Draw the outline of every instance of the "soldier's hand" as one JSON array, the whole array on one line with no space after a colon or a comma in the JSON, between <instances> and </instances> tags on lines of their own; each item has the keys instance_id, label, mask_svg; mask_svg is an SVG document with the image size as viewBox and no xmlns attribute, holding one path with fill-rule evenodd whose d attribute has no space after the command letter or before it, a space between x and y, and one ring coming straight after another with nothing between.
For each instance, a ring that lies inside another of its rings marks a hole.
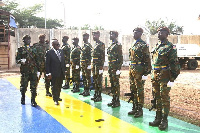
<instances>
[{"instance_id":1,"label":"soldier's hand","mask_svg":"<svg viewBox=\"0 0 200 133\"><path fill-rule=\"evenodd\" d=\"M66 64L66 67L70 67L70 64Z\"/></svg>"},{"instance_id":2,"label":"soldier's hand","mask_svg":"<svg viewBox=\"0 0 200 133\"><path fill-rule=\"evenodd\" d=\"M172 87L174 84L174 82L170 82L170 81L167 83L167 87Z\"/></svg>"},{"instance_id":3,"label":"soldier's hand","mask_svg":"<svg viewBox=\"0 0 200 133\"><path fill-rule=\"evenodd\" d=\"M87 68L87 69L91 69L91 65L90 64Z\"/></svg>"},{"instance_id":4,"label":"soldier's hand","mask_svg":"<svg viewBox=\"0 0 200 133\"><path fill-rule=\"evenodd\" d=\"M103 72L103 70L99 70L99 74L102 74Z\"/></svg>"},{"instance_id":5,"label":"soldier's hand","mask_svg":"<svg viewBox=\"0 0 200 133\"><path fill-rule=\"evenodd\" d=\"M121 74L120 70L117 70L116 73L116 75L120 75Z\"/></svg>"},{"instance_id":6,"label":"soldier's hand","mask_svg":"<svg viewBox=\"0 0 200 133\"><path fill-rule=\"evenodd\" d=\"M24 64L25 64L26 60L27 59L21 59L21 63Z\"/></svg>"},{"instance_id":7,"label":"soldier's hand","mask_svg":"<svg viewBox=\"0 0 200 133\"><path fill-rule=\"evenodd\" d=\"M77 64L75 69L79 69L79 64L78 66Z\"/></svg>"},{"instance_id":8,"label":"soldier's hand","mask_svg":"<svg viewBox=\"0 0 200 133\"><path fill-rule=\"evenodd\" d=\"M40 73L40 72L37 72L37 76L39 79Z\"/></svg>"},{"instance_id":9,"label":"soldier's hand","mask_svg":"<svg viewBox=\"0 0 200 133\"><path fill-rule=\"evenodd\" d=\"M142 78L142 80L147 80L148 78L148 76L143 75Z\"/></svg>"}]
</instances>

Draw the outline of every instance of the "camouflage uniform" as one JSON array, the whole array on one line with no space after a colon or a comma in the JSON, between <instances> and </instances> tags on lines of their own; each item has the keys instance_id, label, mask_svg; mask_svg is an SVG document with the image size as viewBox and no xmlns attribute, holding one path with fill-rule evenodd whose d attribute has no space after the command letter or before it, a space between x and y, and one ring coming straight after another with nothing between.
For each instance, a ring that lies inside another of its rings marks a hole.
<instances>
[{"instance_id":1,"label":"camouflage uniform","mask_svg":"<svg viewBox=\"0 0 200 133\"><path fill-rule=\"evenodd\" d=\"M84 93L81 95L86 96L91 95L89 94L89 90L91 83L91 70L92 69L87 67L89 66L91 67L91 54L92 48L90 43L84 43L84 45L82 49L81 56L81 61L82 73L84 88Z\"/></svg>"},{"instance_id":2,"label":"camouflage uniform","mask_svg":"<svg viewBox=\"0 0 200 133\"><path fill-rule=\"evenodd\" d=\"M92 66L93 79L94 83L93 88L94 86L95 90L94 98L91 99L95 101L95 102L97 101L101 101L102 99L101 95L102 87L102 77L103 73L99 74L99 70L103 70L104 63L105 59L105 46L103 42L99 41L95 44L92 56L93 58L92 62L93 68Z\"/></svg>"},{"instance_id":3,"label":"camouflage uniform","mask_svg":"<svg viewBox=\"0 0 200 133\"><path fill-rule=\"evenodd\" d=\"M16 62L17 64L21 64L20 68L21 78L21 82L20 80L21 85L20 87L20 91L22 95L21 103L24 104L25 104L25 94L27 90L28 84L29 80L30 81L31 99L31 105L33 106L37 106L37 103L35 103L35 98L37 94L36 92L37 84L37 79L38 63L36 57L37 52L35 48L31 47L24 45L26 46L21 46L18 50L16 58ZM21 59L26 59L25 63L22 62Z\"/></svg>"},{"instance_id":4,"label":"camouflage uniform","mask_svg":"<svg viewBox=\"0 0 200 133\"><path fill-rule=\"evenodd\" d=\"M109 105L113 107L117 106L117 102L119 107L120 103L119 99L120 93L120 86L119 82L120 74L118 75L116 74L117 70L120 70L123 63L122 49L122 45L118 42L113 42L110 47L108 47L107 51L109 64L108 68L109 78L110 76L111 89L112 89L111 91L113 95L113 97L112 101Z\"/></svg>"},{"instance_id":5,"label":"camouflage uniform","mask_svg":"<svg viewBox=\"0 0 200 133\"><path fill-rule=\"evenodd\" d=\"M62 49L64 53L65 58L66 70L66 81L65 86L66 84L66 89L70 88L69 87L70 79L70 55L71 49L69 44L68 43L64 45L63 44ZM64 86L63 89L65 89Z\"/></svg>"},{"instance_id":6,"label":"camouflage uniform","mask_svg":"<svg viewBox=\"0 0 200 133\"><path fill-rule=\"evenodd\" d=\"M153 66L152 81L153 91L156 101L156 110L157 108L156 115L156 119L159 120L158 125L161 120L161 119L166 121L167 124L167 117L169 113L170 107L170 98L169 94L171 87L167 87L167 83L170 81L173 82L179 74L180 72L180 66L178 62L177 54L177 50L175 46L170 42L166 39L165 41L157 43L155 48L152 52L153 60ZM152 125L150 126L155 126L156 122L153 122L148 124ZM163 108L163 112L162 114L162 110ZM160 124L159 127L160 129Z\"/></svg>"},{"instance_id":7,"label":"camouflage uniform","mask_svg":"<svg viewBox=\"0 0 200 133\"><path fill-rule=\"evenodd\" d=\"M145 75L145 76L149 74L151 71L151 64L149 48L147 44L141 39L138 39L129 50L129 56L131 63L129 69L130 87L131 92L134 96L133 103L133 107L131 112L128 113L137 117L135 113L139 111L139 109L142 113L141 116L143 113L142 109L144 102L144 80L142 80L142 76Z\"/></svg>"},{"instance_id":8,"label":"camouflage uniform","mask_svg":"<svg viewBox=\"0 0 200 133\"><path fill-rule=\"evenodd\" d=\"M71 52L72 69L72 79L74 86L72 91L75 93L75 92L79 92L81 90L79 89L80 83L80 69L81 71L80 64L80 59L81 49L79 45L78 46L74 46L74 47ZM78 67L78 68L75 67L79 66Z\"/></svg>"},{"instance_id":9,"label":"camouflage uniform","mask_svg":"<svg viewBox=\"0 0 200 133\"><path fill-rule=\"evenodd\" d=\"M37 49L37 54L36 54L39 64L39 70L40 74L37 85L39 82L40 78L42 74L42 72L44 72L45 80L46 95L51 92L49 92L50 84L50 80L47 78L45 70L45 59L46 51L50 50L49 49L49 45L45 43L43 44L39 42L37 44L36 42L33 46Z\"/></svg>"}]
</instances>

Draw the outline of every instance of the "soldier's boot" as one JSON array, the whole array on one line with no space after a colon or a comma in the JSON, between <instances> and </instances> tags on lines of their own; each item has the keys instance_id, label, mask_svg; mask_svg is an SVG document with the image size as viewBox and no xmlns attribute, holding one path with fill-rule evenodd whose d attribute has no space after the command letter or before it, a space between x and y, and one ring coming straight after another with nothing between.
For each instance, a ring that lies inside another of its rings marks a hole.
<instances>
[{"instance_id":1,"label":"soldier's boot","mask_svg":"<svg viewBox=\"0 0 200 133\"><path fill-rule=\"evenodd\" d=\"M112 106L114 102L115 98L115 96L114 94L111 102L106 105L111 106Z\"/></svg>"},{"instance_id":2,"label":"soldier's boot","mask_svg":"<svg viewBox=\"0 0 200 133\"><path fill-rule=\"evenodd\" d=\"M31 106L36 107L37 105L36 101L35 100L36 95L37 94L33 93L31 95Z\"/></svg>"},{"instance_id":3,"label":"soldier's boot","mask_svg":"<svg viewBox=\"0 0 200 133\"><path fill-rule=\"evenodd\" d=\"M80 92L79 85L80 84L75 84L75 86L72 91L73 93Z\"/></svg>"},{"instance_id":4,"label":"soldier's boot","mask_svg":"<svg viewBox=\"0 0 200 133\"><path fill-rule=\"evenodd\" d=\"M61 88L65 89L69 89L70 88L69 83L70 82L66 82L64 86Z\"/></svg>"},{"instance_id":5,"label":"soldier's boot","mask_svg":"<svg viewBox=\"0 0 200 133\"><path fill-rule=\"evenodd\" d=\"M98 90L96 99L94 99L94 102L98 102L102 101L102 98L100 90L99 92Z\"/></svg>"},{"instance_id":6,"label":"soldier's boot","mask_svg":"<svg viewBox=\"0 0 200 133\"><path fill-rule=\"evenodd\" d=\"M156 116L154 121L153 122L149 122L149 126L151 126L155 127L160 125L162 117L162 112L160 111L156 111Z\"/></svg>"},{"instance_id":7,"label":"soldier's boot","mask_svg":"<svg viewBox=\"0 0 200 133\"><path fill-rule=\"evenodd\" d=\"M135 119L136 118L143 116L143 111L142 107L144 107L142 105L138 105L137 111L134 115Z\"/></svg>"},{"instance_id":8,"label":"soldier's boot","mask_svg":"<svg viewBox=\"0 0 200 133\"><path fill-rule=\"evenodd\" d=\"M134 105L137 105L133 103L132 111L128 112L128 115L134 115L137 111L137 106Z\"/></svg>"},{"instance_id":9,"label":"soldier's boot","mask_svg":"<svg viewBox=\"0 0 200 133\"><path fill-rule=\"evenodd\" d=\"M25 93L21 93L21 104L24 105L25 105Z\"/></svg>"},{"instance_id":10,"label":"soldier's boot","mask_svg":"<svg viewBox=\"0 0 200 133\"><path fill-rule=\"evenodd\" d=\"M112 108L119 107L120 105L120 103L119 96L115 96L114 103L112 104Z\"/></svg>"},{"instance_id":11,"label":"soldier's boot","mask_svg":"<svg viewBox=\"0 0 200 133\"><path fill-rule=\"evenodd\" d=\"M46 96L52 97L52 95L49 91L49 88L46 88Z\"/></svg>"},{"instance_id":12,"label":"soldier's boot","mask_svg":"<svg viewBox=\"0 0 200 133\"><path fill-rule=\"evenodd\" d=\"M90 99L92 100L96 99L97 95L97 91L95 91L95 93L93 97L93 98Z\"/></svg>"},{"instance_id":13,"label":"soldier's boot","mask_svg":"<svg viewBox=\"0 0 200 133\"><path fill-rule=\"evenodd\" d=\"M79 95L83 95L85 92L85 88L84 86L84 91L80 93L79 94Z\"/></svg>"},{"instance_id":14,"label":"soldier's boot","mask_svg":"<svg viewBox=\"0 0 200 133\"><path fill-rule=\"evenodd\" d=\"M168 126L168 120L167 119L168 115L164 115L159 126L160 131L161 130L165 130Z\"/></svg>"},{"instance_id":15,"label":"soldier's boot","mask_svg":"<svg viewBox=\"0 0 200 133\"><path fill-rule=\"evenodd\" d=\"M85 93L84 92L83 96L90 96L90 94L89 87L87 87L85 91L84 89Z\"/></svg>"}]
</instances>

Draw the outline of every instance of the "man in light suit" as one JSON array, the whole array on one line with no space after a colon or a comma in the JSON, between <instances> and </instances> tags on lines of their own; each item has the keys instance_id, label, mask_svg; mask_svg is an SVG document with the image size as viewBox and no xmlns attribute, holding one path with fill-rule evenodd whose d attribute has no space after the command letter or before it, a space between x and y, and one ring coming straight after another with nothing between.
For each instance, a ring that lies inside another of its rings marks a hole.
<instances>
[{"instance_id":1,"label":"man in light suit","mask_svg":"<svg viewBox=\"0 0 200 133\"><path fill-rule=\"evenodd\" d=\"M46 56L46 74L51 81L52 85L52 90L53 98L55 105L59 105L59 102L57 101L62 101L62 99L60 99L60 94L63 81L65 77L65 72L66 68L65 63L63 51L60 48L59 50L60 45L58 41L56 40L55 39L52 43L53 48L51 50L47 51Z\"/></svg>"}]
</instances>

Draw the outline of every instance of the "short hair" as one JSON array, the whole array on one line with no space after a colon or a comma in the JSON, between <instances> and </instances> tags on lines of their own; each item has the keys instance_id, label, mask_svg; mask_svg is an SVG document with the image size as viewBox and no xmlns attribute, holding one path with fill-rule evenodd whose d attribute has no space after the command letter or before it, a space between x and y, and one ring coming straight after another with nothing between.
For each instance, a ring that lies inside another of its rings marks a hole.
<instances>
[{"instance_id":1,"label":"short hair","mask_svg":"<svg viewBox=\"0 0 200 133\"><path fill-rule=\"evenodd\" d=\"M143 34L143 29L138 27L134 29L133 32L136 32L134 31L138 32L142 32Z\"/></svg>"},{"instance_id":2,"label":"short hair","mask_svg":"<svg viewBox=\"0 0 200 133\"><path fill-rule=\"evenodd\" d=\"M27 38L31 39L32 38L28 35L24 35L22 38L22 40L26 40L24 39Z\"/></svg>"}]
</instances>

